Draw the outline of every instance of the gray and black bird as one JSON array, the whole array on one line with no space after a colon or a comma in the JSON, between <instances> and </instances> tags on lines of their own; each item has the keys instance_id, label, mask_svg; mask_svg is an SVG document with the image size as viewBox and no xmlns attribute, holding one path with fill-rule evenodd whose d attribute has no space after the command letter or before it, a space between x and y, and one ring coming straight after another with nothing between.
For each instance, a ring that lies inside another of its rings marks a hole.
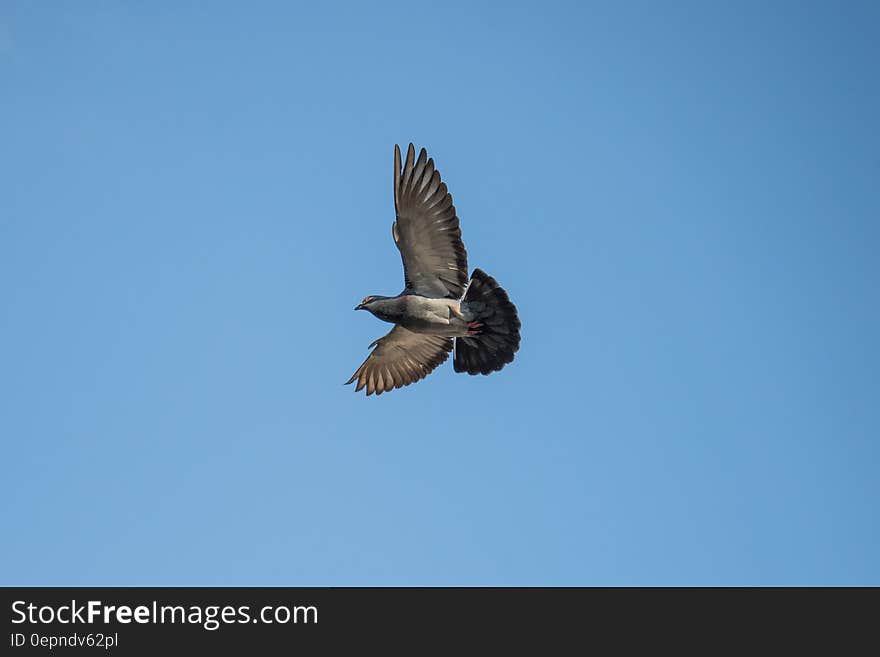
<instances>
[{"instance_id":1,"label":"gray and black bird","mask_svg":"<svg viewBox=\"0 0 880 657\"><path fill-rule=\"evenodd\" d=\"M347 383L357 382L356 391L366 388L366 395L379 394L421 380L447 359L450 351L454 351L454 371L486 375L513 361L520 342L520 322L516 308L494 278L477 268L468 278L467 256L451 194L423 147L416 159L414 146L410 144L403 165L399 146L394 148L394 198L396 218L392 225L392 236L401 254L404 268L405 289L394 297L374 295L365 297L354 310L366 309L379 319L395 325L390 332L370 345L375 348Z\"/></svg>"}]
</instances>

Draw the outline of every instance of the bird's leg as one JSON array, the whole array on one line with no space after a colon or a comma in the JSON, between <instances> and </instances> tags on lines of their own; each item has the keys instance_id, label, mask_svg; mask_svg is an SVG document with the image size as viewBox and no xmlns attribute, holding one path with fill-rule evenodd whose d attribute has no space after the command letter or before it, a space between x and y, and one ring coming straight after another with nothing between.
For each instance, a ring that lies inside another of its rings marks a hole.
<instances>
[{"instance_id":1,"label":"bird's leg","mask_svg":"<svg viewBox=\"0 0 880 657\"><path fill-rule=\"evenodd\" d=\"M450 304L449 308L450 310L450 318L453 317L467 321L468 327L467 335L477 335L482 332L483 323L479 321L468 321L466 319L465 315L462 313L460 303L455 304Z\"/></svg>"},{"instance_id":2,"label":"bird's leg","mask_svg":"<svg viewBox=\"0 0 880 657\"><path fill-rule=\"evenodd\" d=\"M466 319L460 309L460 302L455 304L449 304L450 315L456 317L460 319Z\"/></svg>"}]
</instances>

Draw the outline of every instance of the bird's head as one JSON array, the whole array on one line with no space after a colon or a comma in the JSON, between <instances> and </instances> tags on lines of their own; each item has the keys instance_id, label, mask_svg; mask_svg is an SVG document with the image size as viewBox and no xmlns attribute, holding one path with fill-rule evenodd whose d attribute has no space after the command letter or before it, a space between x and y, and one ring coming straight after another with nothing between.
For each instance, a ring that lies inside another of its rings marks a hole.
<instances>
[{"instance_id":1,"label":"bird's head","mask_svg":"<svg viewBox=\"0 0 880 657\"><path fill-rule=\"evenodd\" d=\"M364 298L353 310L368 309L369 311L369 305L373 302L380 298L380 297L373 295L369 295Z\"/></svg>"}]
</instances>

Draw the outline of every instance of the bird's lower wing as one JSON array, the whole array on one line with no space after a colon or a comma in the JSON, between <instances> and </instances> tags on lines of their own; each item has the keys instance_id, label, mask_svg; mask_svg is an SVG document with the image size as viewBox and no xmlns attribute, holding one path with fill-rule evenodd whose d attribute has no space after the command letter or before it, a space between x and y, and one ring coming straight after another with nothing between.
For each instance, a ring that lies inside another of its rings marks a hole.
<instances>
[{"instance_id":1,"label":"bird's lower wing","mask_svg":"<svg viewBox=\"0 0 880 657\"><path fill-rule=\"evenodd\" d=\"M453 347L453 339L446 337L415 333L396 324L390 332L370 345L374 350L348 381L346 385L357 380L356 392L366 387L366 395L379 394L421 380L446 360Z\"/></svg>"}]
</instances>

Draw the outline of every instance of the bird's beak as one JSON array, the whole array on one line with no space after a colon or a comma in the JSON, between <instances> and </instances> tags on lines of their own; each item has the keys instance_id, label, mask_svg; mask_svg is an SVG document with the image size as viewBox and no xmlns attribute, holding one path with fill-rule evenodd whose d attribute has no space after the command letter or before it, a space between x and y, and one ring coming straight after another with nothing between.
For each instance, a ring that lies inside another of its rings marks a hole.
<instances>
[{"instance_id":1,"label":"bird's beak","mask_svg":"<svg viewBox=\"0 0 880 657\"><path fill-rule=\"evenodd\" d=\"M364 306L362 303L355 306L354 310L359 310L364 308Z\"/></svg>"}]
</instances>

